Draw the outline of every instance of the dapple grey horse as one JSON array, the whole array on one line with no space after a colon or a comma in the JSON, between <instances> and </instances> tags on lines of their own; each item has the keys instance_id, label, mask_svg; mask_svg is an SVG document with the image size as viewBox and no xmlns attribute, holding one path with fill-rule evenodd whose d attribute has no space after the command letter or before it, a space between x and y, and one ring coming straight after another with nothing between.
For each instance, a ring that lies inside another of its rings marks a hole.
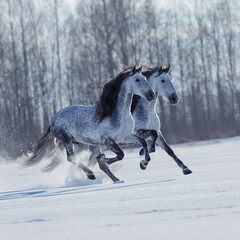
<instances>
[{"instance_id":1,"label":"dapple grey horse","mask_svg":"<svg viewBox=\"0 0 240 240\"><path fill-rule=\"evenodd\" d=\"M35 148L32 156L23 162L23 166L30 166L38 163L46 156L59 150L65 148L67 153L67 160L72 163L76 164L74 157L73 144L81 143L92 146L103 146L112 151L117 155L114 159L119 160L123 159L124 155L118 144L124 140L129 134L142 144L146 152L145 161L150 160L145 140L140 139L137 135L131 134L133 130L133 119L130 113L130 109L132 101L133 94L136 94L150 101L154 100L156 96L146 79L141 73L142 67L136 68L135 66L127 68L112 79L103 87L100 97L96 104L91 106L70 106L61 110L54 115L51 123L43 137L39 140ZM120 181L110 171L105 162L106 161L101 154L96 158L100 168L103 171L115 182ZM77 164L87 175L89 179L95 179L94 173L86 166L82 163ZM55 146L55 138L57 141L57 149Z\"/></svg>"}]
</instances>

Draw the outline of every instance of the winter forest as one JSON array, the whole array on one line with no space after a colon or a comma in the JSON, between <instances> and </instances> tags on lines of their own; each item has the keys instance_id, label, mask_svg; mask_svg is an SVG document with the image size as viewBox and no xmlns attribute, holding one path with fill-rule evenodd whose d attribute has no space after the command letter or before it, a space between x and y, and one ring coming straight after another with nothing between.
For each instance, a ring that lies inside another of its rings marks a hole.
<instances>
[{"instance_id":1,"label":"winter forest","mask_svg":"<svg viewBox=\"0 0 240 240\"><path fill-rule=\"evenodd\" d=\"M240 54L240 2L233 0L217 0L170 1L166 2L149 0L140 1L130 0L85 0L77 1L74 10L67 3L59 0L0 0L0 136L1 151L5 152L8 156L15 157L26 151L31 149L33 144L39 139L48 125L54 113L66 106L80 104L87 105L95 103L100 93L101 87L110 78L117 74L126 64L165 65L171 64L171 75L180 98L180 103L174 107L160 99L157 109L161 119L162 131L169 143L184 142L222 137L240 135L240 70L239 66Z\"/></svg>"}]
</instances>

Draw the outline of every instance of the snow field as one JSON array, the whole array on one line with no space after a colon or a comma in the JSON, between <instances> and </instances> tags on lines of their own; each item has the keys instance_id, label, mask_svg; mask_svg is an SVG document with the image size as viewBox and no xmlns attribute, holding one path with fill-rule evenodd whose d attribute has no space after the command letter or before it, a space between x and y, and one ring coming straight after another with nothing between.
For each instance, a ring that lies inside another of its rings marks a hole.
<instances>
[{"instance_id":1,"label":"snow field","mask_svg":"<svg viewBox=\"0 0 240 240\"><path fill-rule=\"evenodd\" d=\"M93 181L87 179L83 173L75 166L71 165L65 161L54 171L50 173L41 173L40 168L47 164L43 162L35 167L24 169L19 169L19 165L15 162L1 162L0 167L0 240L57 239L117 239L181 239L239 239L240 231L240 138L236 137L223 140L208 141L191 144L184 144L171 146L177 155L193 172L191 175L185 176L170 157L158 147L156 152L151 155L152 159L145 171L140 169L139 164L143 158L137 155L139 149L125 150L125 157L123 161L110 167L119 179L126 181L123 183L113 184L96 165L94 169L97 179Z\"/></svg>"}]
</instances>

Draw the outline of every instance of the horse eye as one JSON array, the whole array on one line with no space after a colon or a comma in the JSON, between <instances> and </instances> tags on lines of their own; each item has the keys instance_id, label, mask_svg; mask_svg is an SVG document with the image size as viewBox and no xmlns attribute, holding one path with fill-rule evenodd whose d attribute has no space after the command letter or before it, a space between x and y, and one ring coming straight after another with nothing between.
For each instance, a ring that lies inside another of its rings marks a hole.
<instances>
[{"instance_id":1,"label":"horse eye","mask_svg":"<svg viewBox=\"0 0 240 240\"><path fill-rule=\"evenodd\" d=\"M139 82L141 80L137 78L136 81Z\"/></svg>"},{"instance_id":2,"label":"horse eye","mask_svg":"<svg viewBox=\"0 0 240 240\"><path fill-rule=\"evenodd\" d=\"M163 82L161 83L165 83L165 80L164 79L160 80Z\"/></svg>"}]
</instances>

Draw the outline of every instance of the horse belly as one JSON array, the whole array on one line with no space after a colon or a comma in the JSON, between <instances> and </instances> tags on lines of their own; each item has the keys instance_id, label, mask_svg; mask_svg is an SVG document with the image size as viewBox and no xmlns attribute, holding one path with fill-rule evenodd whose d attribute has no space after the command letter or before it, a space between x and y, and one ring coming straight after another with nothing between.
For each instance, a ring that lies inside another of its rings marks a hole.
<instances>
[{"instance_id":1,"label":"horse belly","mask_svg":"<svg viewBox=\"0 0 240 240\"><path fill-rule=\"evenodd\" d=\"M101 134L98 128L96 127L88 127L86 124L83 128L79 129L77 130L79 131L74 131L73 136L74 136L76 141L91 145L102 145L102 139Z\"/></svg>"}]
</instances>

